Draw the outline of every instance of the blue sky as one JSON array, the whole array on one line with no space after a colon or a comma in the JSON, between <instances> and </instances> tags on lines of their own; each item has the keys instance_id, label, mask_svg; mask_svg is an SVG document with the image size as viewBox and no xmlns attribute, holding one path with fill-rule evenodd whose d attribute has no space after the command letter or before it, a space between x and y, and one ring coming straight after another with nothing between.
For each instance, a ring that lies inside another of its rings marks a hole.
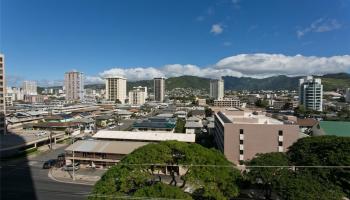
<instances>
[{"instance_id":1,"label":"blue sky","mask_svg":"<svg viewBox=\"0 0 350 200\"><path fill-rule=\"evenodd\" d=\"M59 83L63 78L65 72L73 69L84 72L87 77L87 82L99 82L105 74L114 74L126 76L130 80L147 79L157 75L174 76L186 74L205 76L209 77L213 74L220 75L247 76L260 77L280 74L293 75L335 72L343 71L350 72L350 0L319 0L315 1L295 0L221 0L217 1L205 0L130 0L126 1L112 0L1 0L1 52L5 55L7 75L10 84L14 85L25 79L38 80L41 85Z\"/></svg>"}]
</instances>

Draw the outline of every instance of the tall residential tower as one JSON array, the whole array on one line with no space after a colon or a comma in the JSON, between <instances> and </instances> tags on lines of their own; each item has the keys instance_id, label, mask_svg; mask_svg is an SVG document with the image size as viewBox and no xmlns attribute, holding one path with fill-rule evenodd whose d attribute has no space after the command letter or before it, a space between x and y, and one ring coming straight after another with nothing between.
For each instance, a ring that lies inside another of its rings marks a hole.
<instances>
[{"instance_id":1,"label":"tall residential tower","mask_svg":"<svg viewBox=\"0 0 350 200\"><path fill-rule=\"evenodd\" d=\"M147 87L134 87L134 89L130 91L129 92L129 104L134 105L142 105L146 102L147 94Z\"/></svg>"},{"instance_id":2,"label":"tall residential tower","mask_svg":"<svg viewBox=\"0 0 350 200\"><path fill-rule=\"evenodd\" d=\"M22 88L24 96L25 95L37 95L37 83L34 81L30 81L26 80L28 81L23 81Z\"/></svg>"},{"instance_id":3,"label":"tall residential tower","mask_svg":"<svg viewBox=\"0 0 350 200\"><path fill-rule=\"evenodd\" d=\"M84 77L83 73L75 71L71 71L73 72L66 72L65 75L64 84L65 90L66 100L73 101L83 101L84 99Z\"/></svg>"},{"instance_id":4,"label":"tall residential tower","mask_svg":"<svg viewBox=\"0 0 350 200\"><path fill-rule=\"evenodd\" d=\"M319 78L314 78L311 76L307 76L307 77L300 79L299 80L299 101L300 105L302 105L307 109L319 111L323 111L322 110L323 85L321 83L321 79Z\"/></svg>"},{"instance_id":5,"label":"tall residential tower","mask_svg":"<svg viewBox=\"0 0 350 200\"><path fill-rule=\"evenodd\" d=\"M165 78L163 77L159 78L154 78L154 100L159 102L163 102L165 97Z\"/></svg>"},{"instance_id":6,"label":"tall residential tower","mask_svg":"<svg viewBox=\"0 0 350 200\"><path fill-rule=\"evenodd\" d=\"M106 80L105 89L106 87L106 99L110 101L114 101L119 100L123 105L125 102L125 100L127 96L126 90L127 92L127 83L126 85L127 80L126 78L120 77L114 76L116 77L107 77Z\"/></svg>"},{"instance_id":7,"label":"tall residential tower","mask_svg":"<svg viewBox=\"0 0 350 200\"><path fill-rule=\"evenodd\" d=\"M215 79L217 80L211 80L210 83L210 97L211 97L217 100L222 100L224 96L224 80L220 79L219 80Z\"/></svg>"}]
</instances>

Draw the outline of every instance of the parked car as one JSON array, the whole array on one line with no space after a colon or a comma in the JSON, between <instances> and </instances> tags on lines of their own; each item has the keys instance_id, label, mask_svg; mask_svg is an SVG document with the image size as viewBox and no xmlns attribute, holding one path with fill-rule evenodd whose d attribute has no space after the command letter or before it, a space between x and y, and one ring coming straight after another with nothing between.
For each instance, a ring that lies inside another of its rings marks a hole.
<instances>
[{"instance_id":1,"label":"parked car","mask_svg":"<svg viewBox=\"0 0 350 200\"><path fill-rule=\"evenodd\" d=\"M112 126L107 127L110 129L113 129L117 126L112 125Z\"/></svg>"},{"instance_id":2,"label":"parked car","mask_svg":"<svg viewBox=\"0 0 350 200\"><path fill-rule=\"evenodd\" d=\"M124 125L122 124L125 124L120 122L116 125L120 126Z\"/></svg>"},{"instance_id":3,"label":"parked car","mask_svg":"<svg viewBox=\"0 0 350 200\"><path fill-rule=\"evenodd\" d=\"M37 136L42 136L48 134L44 131L41 131L34 134Z\"/></svg>"},{"instance_id":4,"label":"parked car","mask_svg":"<svg viewBox=\"0 0 350 200\"><path fill-rule=\"evenodd\" d=\"M65 165L65 167L64 165L62 169L65 171L73 171L73 165ZM80 168L80 164L79 163L75 163L74 166L74 170L79 170Z\"/></svg>"},{"instance_id":5,"label":"parked car","mask_svg":"<svg viewBox=\"0 0 350 200\"><path fill-rule=\"evenodd\" d=\"M57 161L58 160L52 159L49 160L44 162L43 167L43 169L49 169L56 165Z\"/></svg>"}]
</instances>

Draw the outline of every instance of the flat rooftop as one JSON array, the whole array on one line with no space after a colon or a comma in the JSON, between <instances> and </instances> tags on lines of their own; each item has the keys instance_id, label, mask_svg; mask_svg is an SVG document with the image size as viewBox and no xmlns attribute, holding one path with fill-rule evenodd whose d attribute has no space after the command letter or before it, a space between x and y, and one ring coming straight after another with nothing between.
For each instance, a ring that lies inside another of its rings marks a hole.
<instances>
[{"instance_id":1,"label":"flat rooftop","mask_svg":"<svg viewBox=\"0 0 350 200\"><path fill-rule=\"evenodd\" d=\"M165 132L143 131L118 131L104 130L100 130L95 135L91 136L96 139L100 139L121 140L142 141L162 141L173 140L185 142L191 142L191 143L195 142L195 134L175 133L169 132Z\"/></svg>"},{"instance_id":2,"label":"flat rooftop","mask_svg":"<svg viewBox=\"0 0 350 200\"><path fill-rule=\"evenodd\" d=\"M241 111L236 113L234 112L227 112L229 113L222 112L218 112L218 114L223 121L224 119L224 123L230 123L232 122L234 124L284 124L282 121L269 117L262 113L254 114L252 112L246 111Z\"/></svg>"},{"instance_id":3,"label":"flat rooftop","mask_svg":"<svg viewBox=\"0 0 350 200\"><path fill-rule=\"evenodd\" d=\"M124 155L128 154L132 152L136 149L145 145L150 144L146 142L140 142L120 141L116 141L96 140L79 140L73 144L69 146L64 150L69 151L82 152L99 153L120 154Z\"/></svg>"}]
</instances>

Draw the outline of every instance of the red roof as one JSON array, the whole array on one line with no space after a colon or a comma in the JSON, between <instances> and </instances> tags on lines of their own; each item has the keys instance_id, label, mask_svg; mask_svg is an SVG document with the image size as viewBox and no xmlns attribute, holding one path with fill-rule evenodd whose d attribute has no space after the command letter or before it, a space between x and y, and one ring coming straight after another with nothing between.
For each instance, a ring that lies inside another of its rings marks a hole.
<instances>
[{"instance_id":1,"label":"red roof","mask_svg":"<svg viewBox=\"0 0 350 200\"><path fill-rule=\"evenodd\" d=\"M304 127L311 127L315 125L315 123L316 125L318 121L314 119L310 118L300 119L299 117L297 120L297 125Z\"/></svg>"}]
</instances>

